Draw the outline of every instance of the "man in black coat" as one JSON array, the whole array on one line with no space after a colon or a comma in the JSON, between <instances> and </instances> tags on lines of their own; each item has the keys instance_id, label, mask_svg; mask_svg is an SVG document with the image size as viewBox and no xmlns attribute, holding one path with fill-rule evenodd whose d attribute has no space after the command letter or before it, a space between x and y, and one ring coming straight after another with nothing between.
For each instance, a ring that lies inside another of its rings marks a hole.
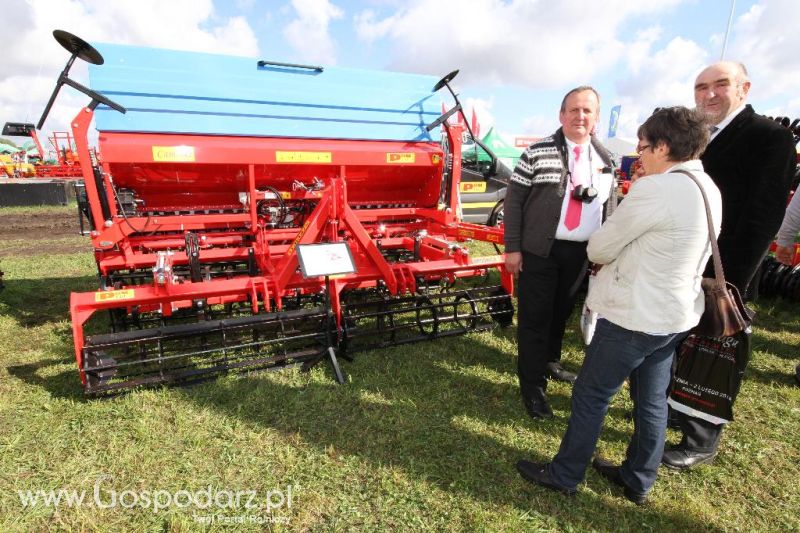
<instances>
[{"instance_id":1,"label":"man in black coat","mask_svg":"<svg viewBox=\"0 0 800 533\"><path fill-rule=\"evenodd\" d=\"M782 222L796 162L796 152L791 132L779 124L755 113L746 100L751 85L744 65L733 62L718 62L700 72L695 82L695 100L698 109L706 113L711 130L711 139L701 159L705 170L718 186L722 197L722 226L718 241L725 278L745 294ZM663 465L680 471L711 462L716 455L723 426L678 412L678 418L683 434L680 444L664 453ZM713 265L706 270L706 276L713 276Z\"/></svg>"}]
</instances>

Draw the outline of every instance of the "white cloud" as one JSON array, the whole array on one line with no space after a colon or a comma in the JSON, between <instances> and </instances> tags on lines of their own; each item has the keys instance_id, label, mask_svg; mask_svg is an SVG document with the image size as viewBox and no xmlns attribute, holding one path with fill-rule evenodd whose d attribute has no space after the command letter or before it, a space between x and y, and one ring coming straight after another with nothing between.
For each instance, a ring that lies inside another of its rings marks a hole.
<instances>
[{"instance_id":1,"label":"white cloud","mask_svg":"<svg viewBox=\"0 0 800 533\"><path fill-rule=\"evenodd\" d=\"M662 32L661 28L653 27L638 31L621 56L621 64L617 68L620 77L616 84L616 96L614 100L604 97L601 118L596 128L601 139L607 134L607 118L610 108L618 104L622 106L617 129L617 137L625 139L635 139L638 127L652 112L654 108L672 105L693 106L692 80L697 72L706 62L706 52L694 42L678 37L672 39L660 49L653 49ZM552 133L559 125L556 113L546 116L537 115L527 118L523 123L525 131L539 135Z\"/></svg>"},{"instance_id":2,"label":"white cloud","mask_svg":"<svg viewBox=\"0 0 800 533\"><path fill-rule=\"evenodd\" d=\"M692 83L697 72L708 62L707 52L694 42L680 37L672 38L662 49L652 50L653 45L657 41L659 30L653 29L639 32L636 36L636 40L628 48L625 59L628 75L617 83L617 91L618 101L609 104L622 104L618 127L618 137L630 139L635 138L638 127L652 112L654 108L673 105L694 106Z\"/></svg>"},{"instance_id":3,"label":"white cloud","mask_svg":"<svg viewBox=\"0 0 800 533\"><path fill-rule=\"evenodd\" d=\"M766 114L795 116L800 114L800 99L788 99L786 95L794 95L800 83L800 55L796 52L800 47L800 33L787 30L800 24L800 15L796 0L763 0L735 18L726 53L726 59L744 62L748 68L753 85L749 100L757 110ZM672 38L661 50L651 50L658 37L650 30L637 33L635 41L627 48L626 59L630 75L617 84L622 106L618 136L634 139L637 126L646 119L655 107L669 105L694 105L692 86L695 77L703 67L719 58L724 37L721 33L710 36L706 48L695 42L679 37ZM776 105L773 100L782 98L789 101Z\"/></svg>"},{"instance_id":4,"label":"white cloud","mask_svg":"<svg viewBox=\"0 0 800 533\"><path fill-rule=\"evenodd\" d=\"M255 0L235 0L234 4L239 10L244 11L251 11L255 4Z\"/></svg>"},{"instance_id":5,"label":"white cloud","mask_svg":"<svg viewBox=\"0 0 800 533\"><path fill-rule=\"evenodd\" d=\"M695 43L680 37L674 37L663 48L647 54L645 58L635 57L630 61L642 61L638 68L631 64L630 75L618 83L618 91L620 95L641 102L649 102L659 106L680 104L684 105L693 104L692 81L695 75L707 61L707 53Z\"/></svg>"},{"instance_id":6,"label":"white cloud","mask_svg":"<svg viewBox=\"0 0 800 533\"><path fill-rule=\"evenodd\" d=\"M752 82L751 99L769 98L788 94L795 95L800 84L800 34L796 29L800 26L800 9L796 0L762 0L737 19L733 29L726 59L741 61L747 66Z\"/></svg>"},{"instance_id":7,"label":"white cloud","mask_svg":"<svg viewBox=\"0 0 800 533\"><path fill-rule=\"evenodd\" d=\"M625 53L629 72L635 75L638 74L649 65L651 61L650 54L652 46L662 36L663 30L660 26L655 26L637 31L633 42L629 44Z\"/></svg>"},{"instance_id":8,"label":"white cloud","mask_svg":"<svg viewBox=\"0 0 800 533\"><path fill-rule=\"evenodd\" d=\"M613 64L624 49L624 44L615 38L616 29L628 19L640 13L665 9L676 4L680 0L664 0L654 4L612 0L604 2L587 2L576 0L553 2L518 0L507 2L499 0L410 0L407 6L381 18L372 10L364 10L354 17L357 35L368 45L380 39L391 41L395 51L388 66L393 69L438 74L457 68L462 68L462 82L518 84L533 88L550 88L583 83Z\"/></svg>"},{"instance_id":9,"label":"white cloud","mask_svg":"<svg viewBox=\"0 0 800 533\"><path fill-rule=\"evenodd\" d=\"M298 17L287 25L284 31L284 35L290 44L296 51L301 61L305 61L330 65L336 63L336 54L335 45L329 30L331 20L341 19L344 15L344 11L327 0L292 0L292 5Z\"/></svg>"},{"instance_id":10,"label":"white cloud","mask_svg":"<svg viewBox=\"0 0 800 533\"><path fill-rule=\"evenodd\" d=\"M520 133L533 136L546 136L552 134L560 125L558 119L557 112L555 112L546 116L540 115L529 116L523 120L523 131Z\"/></svg>"},{"instance_id":11,"label":"white cloud","mask_svg":"<svg viewBox=\"0 0 800 533\"><path fill-rule=\"evenodd\" d=\"M258 56L258 44L254 33L244 17L222 18L215 14L212 0L140 0L133 2L122 0L30 0L10 2L4 11L4 61L0 76L0 122L11 121L36 122L43 109L69 54L51 37L53 29L63 29L91 42L106 42L252 56ZM67 131L71 120L80 108L88 103L88 98L65 86L61 91L46 124L48 130ZM74 79L86 85L86 64L78 60L69 75Z\"/></svg>"},{"instance_id":12,"label":"white cloud","mask_svg":"<svg viewBox=\"0 0 800 533\"><path fill-rule=\"evenodd\" d=\"M471 120L474 112L480 129L479 137L483 137L495 124L495 119L491 110L494 104L494 98L488 99L482 99L469 97L461 103L464 107L464 113L471 126L472 124Z\"/></svg>"}]
</instances>

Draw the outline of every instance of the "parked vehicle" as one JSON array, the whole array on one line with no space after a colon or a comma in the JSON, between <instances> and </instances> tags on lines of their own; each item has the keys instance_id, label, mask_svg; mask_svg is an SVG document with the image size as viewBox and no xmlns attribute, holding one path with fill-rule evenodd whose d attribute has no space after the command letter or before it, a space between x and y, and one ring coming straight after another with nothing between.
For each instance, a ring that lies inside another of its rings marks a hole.
<instances>
[{"instance_id":1,"label":"parked vehicle","mask_svg":"<svg viewBox=\"0 0 800 533\"><path fill-rule=\"evenodd\" d=\"M462 221L497 226L503 222L503 204L506 192L507 181L512 172L483 141L470 138L466 139L462 149L462 174L460 186L460 202L462 213Z\"/></svg>"}]
</instances>

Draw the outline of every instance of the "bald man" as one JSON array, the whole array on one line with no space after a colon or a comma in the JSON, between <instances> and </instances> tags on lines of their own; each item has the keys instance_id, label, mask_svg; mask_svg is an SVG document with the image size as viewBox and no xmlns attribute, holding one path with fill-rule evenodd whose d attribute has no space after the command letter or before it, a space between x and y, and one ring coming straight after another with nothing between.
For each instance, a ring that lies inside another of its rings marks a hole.
<instances>
[{"instance_id":1,"label":"bald man","mask_svg":"<svg viewBox=\"0 0 800 533\"><path fill-rule=\"evenodd\" d=\"M792 135L788 129L755 113L746 100L751 86L745 66L734 62L718 62L707 67L696 78L694 90L697 109L706 114L711 130L710 142L701 158L705 171L719 188L722 198L722 225L718 240L723 269L726 280L736 286L744 297L755 274L782 222L796 162L796 153ZM663 464L671 469L683 470L714 461L723 426L679 412L678 417L683 435L680 444L664 453ZM713 265L708 266L705 276L713 276Z\"/></svg>"}]
</instances>

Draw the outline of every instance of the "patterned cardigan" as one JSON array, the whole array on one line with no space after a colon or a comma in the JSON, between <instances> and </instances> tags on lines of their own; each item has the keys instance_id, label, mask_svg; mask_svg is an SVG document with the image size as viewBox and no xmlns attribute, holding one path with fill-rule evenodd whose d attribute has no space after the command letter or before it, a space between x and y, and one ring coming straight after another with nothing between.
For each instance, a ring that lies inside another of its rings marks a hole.
<instances>
[{"instance_id":1,"label":"patterned cardigan","mask_svg":"<svg viewBox=\"0 0 800 533\"><path fill-rule=\"evenodd\" d=\"M528 147L521 156L510 179L515 182L525 187L530 187L534 184L550 183L559 184L566 166L559 153L555 139L555 135L551 135L536 142Z\"/></svg>"},{"instance_id":2,"label":"patterned cardigan","mask_svg":"<svg viewBox=\"0 0 800 533\"><path fill-rule=\"evenodd\" d=\"M544 257L549 256L559 220L568 177L567 163L566 142L562 129L558 129L555 133L532 144L522 154L509 180L504 205L504 232L506 253L524 251ZM592 147L607 167L612 168L614 164L610 154L593 136L591 140ZM604 207L604 219L610 215L616 205L615 180L611 179L611 191Z\"/></svg>"}]
</instances>

